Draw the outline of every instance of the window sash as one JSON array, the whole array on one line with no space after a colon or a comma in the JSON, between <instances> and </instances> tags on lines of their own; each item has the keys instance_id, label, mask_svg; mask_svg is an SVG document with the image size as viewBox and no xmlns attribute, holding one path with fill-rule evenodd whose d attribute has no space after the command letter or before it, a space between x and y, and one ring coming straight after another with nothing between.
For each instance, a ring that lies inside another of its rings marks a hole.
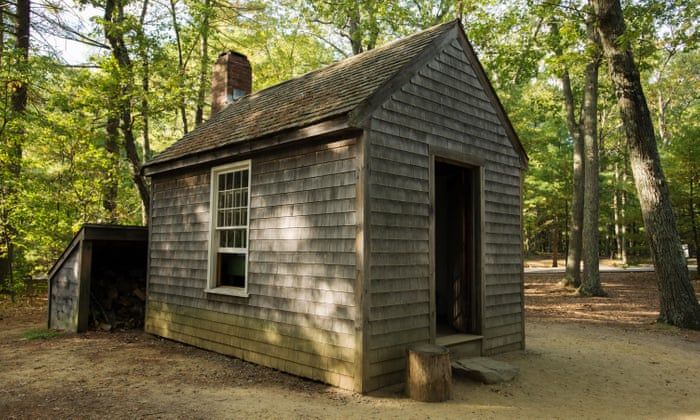
<instances>
[{"instance_id":1,"label":"window sash","mask_svg":"<svg viewBox=\"0 0 700 420\"><path fill-rule=\"evenodd\" d=\"M247 294L248 278L248 253L250 210L250 181L251 176L250 161L245 161L212 169L211 181L210 234L208 289L213 290L219 288L242 290ZM219 269L218 264L219 254L237 254L245 257L245 268L244 287L219 284Z\"/></svg>"}]
</instances>

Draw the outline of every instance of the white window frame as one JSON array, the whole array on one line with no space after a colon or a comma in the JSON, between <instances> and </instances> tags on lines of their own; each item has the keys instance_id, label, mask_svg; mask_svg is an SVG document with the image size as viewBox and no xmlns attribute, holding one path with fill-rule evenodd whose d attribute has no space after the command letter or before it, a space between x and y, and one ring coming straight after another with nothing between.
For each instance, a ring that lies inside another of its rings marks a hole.
<instances>
[{"instance_id":1,"label":"white window frame","mask_svg":"<svg viewBox=\"0 0 700 420\"><path fill-rule=\"evenodd\" d=\"M248 286L249 282L248 263L248 256L250 225L251 179L252 181L251 160L245 160L212 168L210 180L210 226L208 242L208 259L207 282L206 293L218 294L244 297L248 297ZM237 171L248 169L248 191L245 248L220 248L217 233L218 201L219 175L229 172ZM245 254L245 287L225 286L220 286L216 283L218 278L216 268L217 256L223 249L223 253L240 254Z\"/></svg>"}]
</instances>

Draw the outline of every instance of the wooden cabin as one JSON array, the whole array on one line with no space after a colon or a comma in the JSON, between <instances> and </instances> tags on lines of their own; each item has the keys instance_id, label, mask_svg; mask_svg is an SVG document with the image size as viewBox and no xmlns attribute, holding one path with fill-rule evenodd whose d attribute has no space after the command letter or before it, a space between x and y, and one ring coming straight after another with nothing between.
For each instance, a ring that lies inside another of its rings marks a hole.
<instances>
[{"instance_id":1,"label":"wooden cabin","mask_svg":"<svg viewBox=\"0 0 700 420\"><path fill-rule=\"evenodd\" d=\"M153 181L146 331L158 335L348 389L365 392L403 381L407 345L434 342L448 346L455 355L488 355L524 348L521 215L523 174L527 156L458 21L443 24L260 91L250 94L250 64L238 53L222 53L214 67L212 100L219 112L150 161L143 170Z\"/></svg>"}]
</instances>

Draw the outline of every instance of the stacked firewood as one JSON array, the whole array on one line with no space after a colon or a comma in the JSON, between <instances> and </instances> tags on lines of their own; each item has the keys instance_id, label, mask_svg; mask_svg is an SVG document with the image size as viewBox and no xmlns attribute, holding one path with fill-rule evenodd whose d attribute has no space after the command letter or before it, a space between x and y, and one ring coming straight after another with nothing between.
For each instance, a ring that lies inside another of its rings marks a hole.
<instances>
[{"instance_id":1,"label":"stacked firewood","mask_svg":"<svg viewBox=\"0 0 700 420\"><path fill-rule=\"evenodd\" d=\"M141 269L131 269L119 271L111 267L107 269L98 269L93 272L91 284L90 319L91 328L106 331L111 331L117 329L128 329L139 328L143 327L146 295L145 290L145 271Z\"/></svg>"}]
</instances>

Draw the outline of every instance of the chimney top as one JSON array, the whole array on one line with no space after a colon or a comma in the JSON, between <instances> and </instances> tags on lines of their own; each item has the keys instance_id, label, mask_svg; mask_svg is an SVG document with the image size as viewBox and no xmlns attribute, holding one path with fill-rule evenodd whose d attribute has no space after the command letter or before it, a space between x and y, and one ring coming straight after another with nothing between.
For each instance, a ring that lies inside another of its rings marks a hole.
<instances>
[{"instance_id":1,"label":"chimney top","mask_svg":"<svg viewBox=\"0 0 700 420\"><path fill-rule=\"evenodd\" d=\"M227 51L219 54L212 72L212 104L211 115L215 114L240 97L249 94L252 89L252 72L250 63L245 55L234 51Z\"/></svg>"}]
</instances>

